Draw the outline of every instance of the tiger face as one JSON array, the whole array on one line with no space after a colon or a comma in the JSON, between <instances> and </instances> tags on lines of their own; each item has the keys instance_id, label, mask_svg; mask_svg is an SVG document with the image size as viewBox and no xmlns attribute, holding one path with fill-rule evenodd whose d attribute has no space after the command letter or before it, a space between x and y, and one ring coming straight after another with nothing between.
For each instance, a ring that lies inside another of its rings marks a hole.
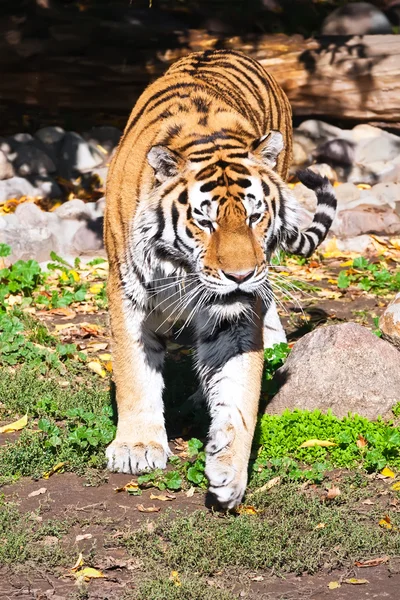
<instances>
[{"instance_id":1,"label":"tiger face","mask_svg":"<svg viewBox=\"0 0 400 600\"><path fill-rule=\"evenodd\" d=\"M278 131L273 131L247 149L240 147L219 148L214 150L209 160L196 161L189 156L185 160L176 153L164 147L154 146L147 156L159 183L154 195L155 212L162 210L158 200L162 198L164 228L159 239L164 251L183 260L188 271L196 274L200 283L217 298L225 298L234 293L254 294L266 282L269 257L277 245L281 233L283 210L285 214L286 223L295 222L289 190L274 170L277 158L283 147L283 136Z\"/></svg>"}]
</instances>

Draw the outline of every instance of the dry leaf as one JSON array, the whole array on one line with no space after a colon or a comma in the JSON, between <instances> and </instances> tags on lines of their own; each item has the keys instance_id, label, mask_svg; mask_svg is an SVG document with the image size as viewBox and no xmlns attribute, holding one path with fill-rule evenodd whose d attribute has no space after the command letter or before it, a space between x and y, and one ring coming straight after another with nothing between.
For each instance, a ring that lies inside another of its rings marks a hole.
<instances>
[{"instance_id":1,"label":"dry leaf","mask_svg":"<svg viewBox=\"0 0 400 600\"><path fill-rule=\"evenodd\" d=\"M390 468L386 467L380 473L383 477L388 478L395 478L395 474Z\"/></svg>"},{"instance_id":2,"label":"dry leaf","mask_svg":"<svg viewBox=\"0 0 400 600\"><path fill-rule=\"evenodd\" d=\"M86 567L76 572L75 573L75 577L84 581L88 581L91 579L100 578L104 578L105 576L102 572L96 569L90 567Z\"/></svg>"},{"instance_id":3,"label":"dry leaf","mask_svg":"<svg viewBox=\"0 0 400 600\"><path fill-rule=\"evenodd\" d=\"M97 342L89 341L87 344L88 347L95 352L101 351L106 349L108 347L108 343L104 342Z\"/></svg>"},{"instance_id":4,"label":"dry leaf","mask_svg":"<svg viewBox=\"0 0 400 600\"><path fill-rule=\"evenodd\" d=\"M384 518L379 521L379 525L384 528L387 529L391 529L393 528L390 517L387 514Z\"/></svg>"},{"instance_id":5,"label":"dry leaf","mask_svg":"<svg viewBox=\"0 0 400 600\"><path fill-rule=\"evenodd\" d=\"M185 492L186 497L190 498L193 497L193 496L195 492L195 487L191 486L189 490Z\"/></svg>"},{"instance_id":6,"label":"dry leaf","mask_svg":"<svg viewBox=\"0 0 400 600\"><path fill-rule=\"evenodd\" d=\"M6 425L0 427L0 433L10 433L18 431L22 429L27 425L28 421L27 414L23 416L23 417L16 421Z\"/></svg>"},{"instance_id":7,"label":"dry leaf","mask_svg":"<svg viewBox=\"0 0 400 600\"><path fill-rule=\"evenodd\" d=\"M385 555L385 556L373 559L371 559L363 561L357 561L355 562L355 566L362 568L369 567L373 567L385 563L389 560L390 557Z\"/></svg>"},{"instance_id":8,"label":"dry leaf","mask_svg":"<svg viewBox=\"0 0 400 600\"><path fill-rule=\"evenodd\" d=\"M153 506L145 507L141 504L139 504L138 506L137 504L137 509L139 512L148 513L158 512L160 511L160 507Z\"/></svg>"},{"instance_id":9,"label":"dry leaf","mask_svg":"<svg viewBox=\"0 0 400 600\"><path fill-rule=\"evenodd\" d=\"M336 444L332 442L327 440L311 439L309 440L304 442L298 447L301 448L305 448L318 446L321 447L327 447L336 446Z\"/></svg>"},{"instance_id":10,"label":"dry leaf","mask_svg":"<svg viewBox=\"0 0 400 600\"><path fill-rule=\"evenodd\" d=\"M166 501L171 501L177 498L176 497L176 496L172 494L168 493L164 495L160 494L160 495L155 494L151 494L150 496L150 500L157 500L165 502Z\"/></svg>"},{"instance_id":11,"label":"dry leaf","mask_svg":"<svg viewBox=\"0 0 400 600\"><path fill-rule=\"evenodd\" d=\"M108 353L104 353L99 355L99 359L103 361L112 361L112 355Z\"/></svg>"},{"instance_id":12,"label":"dry leaf","mask_svg":"<svg viewBox=\"0 0 400 600\"><path fill-rule=\"evenodd\" d=\"M28 494L28 498L35 497L39 495L44 494L47 490L47 488L43 487L39 489Z\"/></svg>"},{"instance_id":13,"label":"dry leaf","mask_svg":"<svg viewBox=\"0 0 400 600\"><path fill-rule=\"evenodd\" d=\"M363 501L362 500L362 504L367 505L373 505L375 504L374 501L370 500L372 499L367 499Z\"/></svg>"},{"instance_id":14,"label":"dry leaf","mask_svg":"<svg viewBox=\"0 0 400 600\"><path fill-rule=\"evenodd\" d=\"M368 584L369 582L369 581L365 579L349 578L351 579L346 579L345 578L344 583L354 585L359 585Z\"/></svg>"},{"instance_id":15,"label":"dry leaf","mask_svg":"<svg viewBox=\"0 0 400 600\"><path fill-rule=\"evenodd\" d=\"M169 579L173 584L177 586L181 586L181 582L179 578L179 573L176 571L172 571L170 575Z\"/></svg>"},{"instance_id":16,"label":"dry leaf","mask_svg":"<svg viewBox=\"0 0 400 600\"><path fill-rule=\"evenodd\" d=\"M103 378L106 376L106 372L102 367L100 363L95 361L92 361L87 364L87 366L88 368Z\"/></svg>"},{"instance_id":17,"label":"dry leaf","mask_svg":"<svg viewBox=\"0 0 400 600\"><path fill-rule=\"evenodd\" d=\"M252 515L256 515L258 511L257 511L255 507L250 505L240 505L236 508L236 512L239 514L245 514Z\"/></svg>"},{"instance_id":18,"label":"dry leaf","mask_svg":"<svg viewBox=\"0 0 400 600\"><path fill-rule=\"evenodd\" d=\"M394 491L400 491L400 481L399 481L395 483L391 486L391 489Z\"/></svg>"},{"instance_id":19,"label":"dry leaf","mask_svg":"<svg viewBox=\"0 0 400 600\"><path fill-rule=\"evenodd\" d=\"M48 471L43 474L43 479L47 479L55 473L61 470L67 463L68 462L59 462Z\"/></svg>"},{"instance_id":20,"label":"dry leaf","mask_svg":"<svg viewBox=\"0 0 400 600\"><path fill-rule=\"evenodd\" d=\"M356 442L357 447L359 448L363 448L367 446L368 444L367 440L366 440L360 433Z\"/></svg>"},{"instance_id":21,"label":"dry leaf","mask_svg":"<svg viewBox=\"0 0 400 600\"><path fill-rule=\"evenodd\" d=\"M77 535L75 539L75 542L78 542L83 540L92 539L92 534L88 533L89 534L85 534Z\"/></svg>"},{"instance_id":22,"label":"dry leaf","mask_svg":"<svg viewBox=\"0 0 400 600\"><path fill-rule=\"evenodd\" d=\"M339 488L335 486L332 486L328 491L326 497L327 500L330 500L335 498L341 494L341 492Z\"/></svg>"},{"instance_id":23,"label":"dry leaf","mask_svg":"<svg viewBox=\"0 0 400 600\"><path fill-rule=\"evenodd\" d=\"M85 322L80 324L80 327L83 332L89 335L98 336L101 332L102 328L98 325L91 323L90 323Z\"/></svg>"},{"instance_id":24,"label":"dry leaf","mask_svg":"<svg viewBox=\"0 0 400 600\"><path fill-rule=\"evenodd\" d=\"M279 484L281 480L281 476L277 476L268 481L268 482L259 488L258 488L251 493L246 496L250 497L255 494L258 493L266 491Z\"/></svg>"},{"instance_id":25,"label":"dry leaf","mask_svg":"<svg viewBox=\"0 0 400 600\"><path fill-rule=\"evenodd\" d=\"M317 530L322 529L326 527L326 524L321 522L322 523L320 523L313 529Z\"/></svg>"},{"instance_id":26,"label":"dry leaf","mask_svg":"<svg viewBox=\"0 0 400 600\"><path fill-rule=\"evenodd\" d=\"M333 581L329 582L327 587L331 590L337 589L341 587L341 584L337 581Z\"/></svg>"},{"instance_id":27,"label":"dry leaf","mask_svg":"<svg viewBox=\"0 0 400 600\"><path fill-rule=\"evenodd\" d=\"M82 552L81 554L80 552L77 560L74 566L70 569L72 573L73 572L76 572L84 563L83 556Z\"/></svg>"},{"instance_id":28,"label":"dry leaf","mask_svg":"<svg viewBox=\"0 0 400 600\"><path fill-rule=\"evenodd\" d=\"M58 308L55 308L45 312L48 314L52 314L66 318L73 318L76 316L76 312L70 308L66 307L62 307Z\"/></svg>"},{"instance_id":29,"label":"dry leaf","mask_svg":"<svg viewBox=\"0 0 400 600\"><path fill-rule=\"evenodd\" d=\"M139 485L136 480L132 480L129 482L122 487L114 488L115 493L116 492L122 492L129 491L140 490Z\"/></svg>"}]
</instances>

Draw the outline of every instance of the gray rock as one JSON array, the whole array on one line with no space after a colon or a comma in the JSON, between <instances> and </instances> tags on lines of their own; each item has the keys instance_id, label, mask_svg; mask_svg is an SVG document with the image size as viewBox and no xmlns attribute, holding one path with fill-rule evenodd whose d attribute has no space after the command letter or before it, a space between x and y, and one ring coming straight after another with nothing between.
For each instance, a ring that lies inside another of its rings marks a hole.
<instances>
[{"instance_id":1,"label":"gray rock","mask_svg":"<svg viewBox=\"0 0 400 600\"><path fill-rule=\"evenodd\" d=\"M398 293L393 301L388 306L382 315L379 321L379 326L382 332L384 339L396 346L399 351L400 349L400 293Z\"/></svg>"},{"instance_id":2,"label":"gray rock","mask_svg":"<svg viewBox=\"0 0 400 600\"><path fill-rule=\"evenodd\" d=\"M45 144L50 145L58 144L63 139L65 135L65 131L61 127L51 126L42 128L35 133L35 137Z\"/></svg>"},{"instance_id":3,"label":"gray rock","mask_svg":"<svg viewBox=\"0 0 400 600\"><path fill-rule=\"evenodd\" d=\"M82 136L74 132L69 132L65 134L62 144L59 161L59 172L61 176L67 179L71 179L78 173L82 173L90 171L103 163L104 155L90 147L87 141L84 140Z\"/></svg>"},{"instance_id":4,"label":"gray rock","mask_svg":"<svg viewBox=\"0 0 400 600\"><path fill-rule=\"evenodd\" d=\"M122 135L122 131L117 128L112 126L99 126L97 127L93 127L89 132L85 133L83 137L93 146L100 145L109 155L113 149L117 146Z\"/></svg>"},{"instance_id":5,"label":"gray rock","mask_svg":"<svg viewBox=\"0 0 400 600\"><path fill-rule=\"evenodd\" d=\"M365 2L354 2L338 8L328 15L324 21L322 27L322 33L325 35L352 35L383 34L392 33L392 26L386 15L372 4Z\"/></svg>"},{"instance_id":6,"label":"gray rock","mask_svg":"<svg viewBox=\"0 0 400 600\"><path fill-rule=\"evenodd\" d=\"M16 155L12 163L17 174L25 177L29 175L38 175L45 177L49 174L56 171L56 167L55 163L49 155L33 143L17 143L13 149Z\"/></svg>"},{"instance_id":7,"label":"gray rock","mask_svg":"<svg viewBox=\"0 0 400 600\"><path fill-rule=\"evenodd\" d=\"M296 130L295 137L299 134L318 143L319 144L333 139L345 137L344 131L338 127L331 125L320 120L308 119L310 120L303 121Z\"/></svg>"},{"instance_id":8,"label":"gray rock","mask_svg":"<svg viewBox=\"0 0 400 600\"><path fill-rule=\"evenodd\" d=\"M34 139L32 135L27 133L18 133L11 136L10 137L10 141L19 143L23 143L23 144L31 142Z\"/></svg>"},{"instance_id":9,"label":"gray rock","mask_svg":"<svg viewBox=\"0 0 400 600\"><path fill-rule=\"evenodd\" d=\"M359 140L355 148L354 157L354 161L359 164L365 165L372 164L379 162L389 162L399 157L400 153L400 138L397 136L381 130L377 130L380 131L380 135Z\"/></svg>"},{"instance_id":10,"label":"gray rock","mask_svg":"<svg viewBox=\"0 0 400 600\"><path fill-rule=\"evenodd\" d=\"M71 242L71 245L75 252L79 254L86 253L92 253L102 249L104 247L103 240L103 218L100 217L96 219L88 221L77 230Z\"/></svg>"},{"instance_id":11,"label":"gray rock","mask_svg":"<svg viewBox=\"0 0 400 600\"><path fill-rule=\"evenodd\" d=\"M379 415L386 416L400 399L400 353L389 343L379 338L363 327L354 323L346 323L316 329L299 340L294 347L284 366L277 371L277 380L281 387L267 407L267 413L280 414L286 409L292 410L296 408L311 410L318 409L325 413L329 408L337 417L345 417L349 412L359 414L370 419L376 419Z\"/></svg>"},{"instance_id":12,"label":"gray rock","mask_svg":"<svg viewBox=\"0 0 400 600\"><path fill-rule=\"evenodd\" d=\"M50 178L44 178L34 177L30 180L20 177L11 177L10 179L0 180L0 202L4 202L11 198L20 198L23 196L32 197L55 198L61 197L61 190L55 181Z\"/></svg>"},{"instance_id":13,"label":"gray rock","mask_svg":"<svg viewBox=\"0 0 400 600\"><path fill-rule=\"evenodd\" d=\"M312 156L318 161L323 163L328 162L329 164L345 166L350 166L354 163L355 155L355 143L346 139L335 138L327 141L317 147Z\"/></svg>"},{"instance_id":14,"label":"gray rock","mask_svg":"<svg viewBox=\"0 0 400 600\"><path fill-rule=\"evenodd\" d=\"M73 199L63 204L57 208L54 212L57 216L59 218L63 220L86 220L91 218L91 212L90 205L86 203L79 199Z\"/></svg>"},{"instance_id":15,"label":"gray rock","mask_svg":"<svg viewBox=\"0 0 400 600\"><path fill-rule=\"evenodd\" d=\"M355 208L338 212L332 225L331 230L337 236L342 238L359 236L363 234L370 233L385 235L395 235L400 234L400 218L394 210L387 206L379 208L361 204Z\"/></svg>"},{"instance_id":16,"label":"gray rock","mask_svg":"<svg viewBox=\"0 0 400 600\"><path fill-rule=\"evenodd\" d=\"M6 154L0 150L0 180L8 179L14 176L15 175L14 170L12 163L8 161Z\"/></svg>"}]
</instances>

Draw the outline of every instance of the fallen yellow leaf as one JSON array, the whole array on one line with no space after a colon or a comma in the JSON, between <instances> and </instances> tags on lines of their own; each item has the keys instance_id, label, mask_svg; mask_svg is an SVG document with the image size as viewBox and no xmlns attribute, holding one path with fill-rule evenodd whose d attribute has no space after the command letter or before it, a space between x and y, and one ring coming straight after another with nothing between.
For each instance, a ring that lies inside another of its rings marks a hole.
<instances>
[{"instance_id":1,"label":"fallen yellow leaf","mask_svg":"<svg viewBox=\"0 0 400 600\"><path fill-rule=\"evenodd\" d=\"M81 554L80 552L77 560L75 564L71 569L71 572L76 572L84 563L83 556L82 552Z\"/></svg>"},{"instance_id":2,"label":"fallen yellow leaf","mask_svg":"<svg viewBox=\"0 0 400 600\"><path fill-rule=\"evenodd\" d=\"M139 512L148 513L158 512L161 510L160 507L152 506L146 507L141 504L139 504L137 505L137 509Z\"/></svg>"},{"instance_id":3,"label":"fallen yellow leaf","mask_svg":"<svg viewBox=\"0 0 400 600\"><path fill-rule=\"evenodd\" d=\"M353 260L348 260L339 264L341 265L339 266L344 267L348 267L353 265Z\"/></svg>"},{"instance_id":4,"label":"fallen yellow leaf","mask_svg":"<svg viewBox=\"0 0 400 600\"><path fill-rule=\"evenodd\" d=\"M123 492L131 490L133 491L135 490L139 490L139 486L137 482L138 481L132 480L129 482L122 487L114 488L115 493L116 492Z\"/></svg>"},{"instance_id":5,"label":"fallen yellow leaf","mask_svg":"<svg viewBox=\"0 0 400 600\"><path fill-rule=\"evenodd\" d=\"M177 498L176 497L176 496L172 494L169 493L166 495L159 494L161 495L154 494L151 494L150 497L151 500L159 500L164 502L167 501L171 501Z\"/></svg>"},{"instance_id":6,"label":"fallen yellow leaf","mask_svg":"<svg viewBox=\"0 0 400 600\"><path fill-rule=\"evenodd\" d=\"M89 581L91 579L100 578L104 578L105 576L102 572L96 569L90 567L86 567L76 572L75 573L75 577L81 579L85 581Z\"/></svg>"},{"instance_id":7,"label":"fallen yellow leaf","mask_svg":"<svg viewBox=\"0 0 400 600\"><path fill-rule=\"evenodd\" d=\"M23 417L16 421L6 425L0 427L0 433L9 433L21 430L22 429L27 425L28 421L27 414L23 416Z\"/></svg>"},{"instance_id":8,"label":"fallen yellow leaf","mask_svg":"<svg viewBox=\"0 0 400 600\"><path fill-rule=\"evenodd\" d=\"M43 474L43 479L47 479L54 474L62 469L67 463L68 462L59 462L48 471Z\"/></svg>"},{"instance_id":9,"label":"fallen yellow leaf","mask_svg":"<svg viewBox=\"0 0 400 600\"><path fill-rule=\"evenodd\" d=\"M335 285L339 282L338 281L337 279L328 279L328 283Z\"/></svg>"},{"instance_id":10,"label":"fallen yellow leaf","mask_svg":"<svg viewBox=\"0 0 400 600\"><path fill-rule=\"evenodd\" d=\"M104 353L99 355L99 359L103 361L111 361L112 359L112 355L108 353Z\"/></svg>"},{"instance_id":11,"label":"fallen yellow leaf","mask_svg":"<svg viewBox=\"0 0 400 600\"><path fill-rule=\"evenodd\" d=\"M95 361L92 361L87 364L88 368L103 378L106 376L106 372L105 369L103 369L100 363Z\"/></svg>"},{"instance_id":12,"label":"fallen yellow leaf","mask_svg":"<svg viewBox=\"0 0 400 600\"><path fill-rule=\"evenodd\" d=\"M341 584L337 581L332 581L328 583L328 588L331 590L337 589L341 587Z\"/></svg>"},{"instance_id":13,"label":"fallen yellow leaf","mask_svg":"<svg viewBox=\"0 0 400 600\"><path fill-rule=\"evenodd\" d=\"M179 577L179 573L176 571L172 571L170 575L169 579L173 584L177 586L181 586L182 585Z\"/></svg>"},{"instance_id":14,"label":"fallen yellow leaf","mask_svg":"<svg viewBox=\"0 0 400 600\"><path fill-rule=\"evenodd\" d=\"M391 488L394 491L400 491L400 481L399 481L395 483L394 483Z\"/></svg>"},{"instance_id":15,"label":"fallen yellow leaf","mask_svg":"<svg viewBox=\"0 0 400 600\"><path fill-rule=\"evenodd\" d=\"M381 473L380 474L385 477L388 478L395 478L395 474L390 468L386 467L381 471Z\"/></svg>"},{"instance_id":16,"label":"fallen yellow leaf","mask_svg":"<svg viewBox=\"0 0 400 600\"><path fill-rule=\"evenodd\" d=\"M393 527L391 523L390 517L386 515L384 518L379 521L379 525L384 528L388 529L392 529Z\"/></svg>"},{"instance_id":17,"label":"fallen yellow leaf","mask_svg":"<svg viewBox=\"0 0 400 600\"><path fill-rule=\"evenodd\" d=\"M311 439L309 440L304 442L298 447L301 448L306 448L318 446L321 447L327 447L336 446L336 444L332 442L327 440Z\"/></svg>"},{"instance_id":18,"label":"fallen yellow leaf","mask_svg":"<svg viewBox=\"0 0 400 600\"><path fill-rule=\"evenodd\" d=\"M346 579L345 578L344 583L353 585L357 585L368 584L369 582L369 581L365 579L361 579L351 578L350 579Z\"/></svg>"},{"instance_id":19,"label":"fallen yellow leaf","mask_svg":"<svg viewBox=\"0 0 400 600\"><path fill-rule=\"evenodd\" d=\"M254 506L246 505L241 505L237 507L236 512L239 514L245 514L252 515L256 515L258 511L256 509Z\"/></svg>"}]
</instances>

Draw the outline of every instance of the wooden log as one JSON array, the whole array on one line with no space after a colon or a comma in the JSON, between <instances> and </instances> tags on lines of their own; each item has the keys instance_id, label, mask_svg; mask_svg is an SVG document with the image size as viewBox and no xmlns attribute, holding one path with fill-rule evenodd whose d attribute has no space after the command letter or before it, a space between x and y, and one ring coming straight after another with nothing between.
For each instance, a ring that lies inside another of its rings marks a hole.
<instances>
[{"instance_id":1,"label":"wooden log","mask_svg":"<svg viewBox=\"0 0 400 600\"><path fill-rule=\"evenodd\" d=\"M143 36L143 31L127 45L127 24L121 24L121 44L118 45L118 23L102 21L98 23L86 20L80 29L77 22L75 32L69 25L64 28L49 29L48 37L35 46L33 37L4 36L0 43L0 101L7 103L17 102L47 110L56 106L60 109L102 111L128 113L145 86L164 72L172 62L192 51L208 48L230 48L240 50L259 60L268 71L272 73L287 93L296 116L312 116L329 119L343 119L395 123L400 121L400 36L394 35L324 38L304 40L301 36L268 35L241 37L226 37L208 34L204 31L170 32L166 34L149 31L148 36ZM7 46L9 62L4 61Z\"/></svg>"}]
</instances>

